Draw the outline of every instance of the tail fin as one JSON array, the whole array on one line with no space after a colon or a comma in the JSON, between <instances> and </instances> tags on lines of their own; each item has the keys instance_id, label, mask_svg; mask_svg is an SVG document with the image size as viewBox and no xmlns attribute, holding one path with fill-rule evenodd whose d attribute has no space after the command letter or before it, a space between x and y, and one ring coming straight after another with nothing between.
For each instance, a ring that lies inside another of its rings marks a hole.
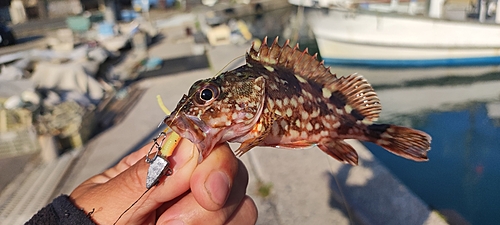
<instances>
[{"instance_id":1,"label":"tail fin","mask_svg":"<svg viewBox=\"0 0 500 225\"><path fill-rule=\"evenodd\" d=\"M380 146L393 153L402 157L416 161L428 161L427 153L430 149L431 137L427 133L414 129L392 125L380 124L374 124L369 126L368 125L369 132L368 137L370 141Z\"/></svg>"}]
</instances>

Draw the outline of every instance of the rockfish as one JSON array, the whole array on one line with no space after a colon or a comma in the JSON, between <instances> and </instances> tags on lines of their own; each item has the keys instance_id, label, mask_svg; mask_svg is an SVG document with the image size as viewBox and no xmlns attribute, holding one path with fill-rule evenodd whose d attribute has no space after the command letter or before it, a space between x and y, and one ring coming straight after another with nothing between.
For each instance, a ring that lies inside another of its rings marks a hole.
<instances>
[{"instance_id":1,"label":"rockfish","mask_svg":"<svg viewBox=\"0 0 500 225\"><path fill-rule=\"evenodd\" d=\"M203 158L208 156L216 144L228 141L242 143L235 153L239 156L257 146L266 146L290 148L302 148L316 145L327 154L340 161L354 165L358 164L358 154L344 139L355 139L374 143L399 156L416 161L428 161L427 152L430 148L431 137L424 132L404 127L387 124L375 124L382 109L379 99L370 84L362 76L355 74L339 78L317 60L317 55L310 56L307 49L300 51L297 44L294 48L289 46L289 40L281 47L276 39L269 47L265 38L258 50L253 44L246 56L246 65L223 73L215 77L196 81L191 87L188 94L183 96L176 108L164 121L169 126L182 137L189 139L196 145Z\"/></svg>"}]
</instances>

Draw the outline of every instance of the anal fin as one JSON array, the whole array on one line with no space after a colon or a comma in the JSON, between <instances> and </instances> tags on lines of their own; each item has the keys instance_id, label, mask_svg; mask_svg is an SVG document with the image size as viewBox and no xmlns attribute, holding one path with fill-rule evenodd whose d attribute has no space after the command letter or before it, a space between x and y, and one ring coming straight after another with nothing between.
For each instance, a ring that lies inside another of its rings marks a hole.
<instances>
[{"instance_id":1,"label":"anal fin","mask_svg":"<svg viewBox=\"0 0 500 225\"><path fill-rule=\"evenodd\" d=\"M336 159L342 162L348 163L352 165L357 165L358 163L358 156L356 152L351 145L350 145L342 140L330 140L322 142L318 145L319 148L327 154Z\"/></svg>"},{"instance_id":2,"label":"anal fin","mask_svg":"<svg viewBox=\"0 0 500 225\"><path fill-rule=\"evenodd\" d=\"M289 143L282 143L275 145L270 145L270 146L282 148L296 149L307 148L313 146L314 146L315 143L311 143L311 142L304 140L300 140L302 141L297 141Z\"/></svg>"}]
</instances>

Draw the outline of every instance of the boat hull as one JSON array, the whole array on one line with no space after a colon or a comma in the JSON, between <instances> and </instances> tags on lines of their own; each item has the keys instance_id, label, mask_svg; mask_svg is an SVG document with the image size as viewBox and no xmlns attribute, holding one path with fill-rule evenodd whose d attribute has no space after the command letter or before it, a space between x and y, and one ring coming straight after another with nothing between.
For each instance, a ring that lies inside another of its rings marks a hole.
<instances>
[{"instance_id":1,"label":"boat hull","mask_svg":"<svg viewBox=\"0 0 500 225\"><path fill-rule=\"evenodd\" d=\"M409 67L445 67L468 66L477 66L500 65L500 61L499 48L483 49L462 49L444 48L430 49L408 48L397 46L392 47L386 46L376 46L364 45L342 42L329 39L317 38L318 47L321 55L326 64L330 65L353 66L380 67L404 68Z\"/></svg>"},{"instance_id":2,"label":"boat hull","mask_svg":"<svg viewBox=\"0 0 500 225\"><path fill-rule=\"evenodd\" d=\"M330 65L353 66L380 67L394 68L403 67L446 67L500 65L500 25L439 20L421 17L404 17L381 13L355 13L346 11L330 10L326 13L320 10L308 13L308 21L315 35L320 53L325 62Z\"/></svg>"}]
</instances>

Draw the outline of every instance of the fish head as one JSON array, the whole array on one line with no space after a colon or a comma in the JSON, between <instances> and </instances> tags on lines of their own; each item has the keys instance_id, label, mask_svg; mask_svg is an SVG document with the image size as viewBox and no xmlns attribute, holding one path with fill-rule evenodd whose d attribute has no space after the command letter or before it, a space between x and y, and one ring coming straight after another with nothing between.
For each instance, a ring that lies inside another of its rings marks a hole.
<instances>
[{"instance_id":1,"label":"fish head","mask_svg":"<svg viewBox=\"0 0 500 225\"><path fill-rule=\"evenodd\" d=\"M262 112L264 96L264 79L261 77L255 78L240 72L230 71L216 77L197 81L192 85L187 95L184 95L171 115L166 117L164 122L182 137L188 139L195 144L200 152L203 159L209 155L215 145L220 143L240 137L246 134L257 121Z\"/></svg>"}]
</instances>

